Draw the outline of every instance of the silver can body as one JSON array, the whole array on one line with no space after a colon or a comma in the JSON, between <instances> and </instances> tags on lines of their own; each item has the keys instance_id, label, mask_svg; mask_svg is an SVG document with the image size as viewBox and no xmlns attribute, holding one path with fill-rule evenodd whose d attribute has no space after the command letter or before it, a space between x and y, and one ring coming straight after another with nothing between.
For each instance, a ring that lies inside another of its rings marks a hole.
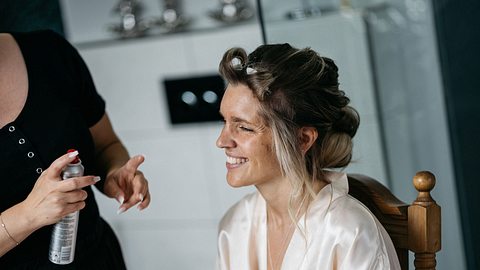
<instances>
[{"instance_id":1,"label":"silver can body","mask_svg":"<svg viewBox=\"0 0 480 270\"><path fill-rule=\"evenodd\" d=\"M74 259L78 225L79 215L79 210L64 217L58 222L54 226L52 233L49 251L49 260L54 263L62 265L71 263ZM78 163L66 165L62 173L62 179L66 180L73 177L83 176L84 172L84 168L79 160Z\"/></svg>"}]
</instances>

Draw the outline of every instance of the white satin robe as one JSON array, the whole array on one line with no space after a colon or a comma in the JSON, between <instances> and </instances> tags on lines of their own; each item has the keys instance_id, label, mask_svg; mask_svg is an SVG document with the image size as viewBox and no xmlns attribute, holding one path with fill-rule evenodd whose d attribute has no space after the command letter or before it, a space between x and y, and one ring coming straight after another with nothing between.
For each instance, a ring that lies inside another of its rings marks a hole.
<instances>
[{"instance_id":1,"label":"white satin robe","mask_svg":"<svg viewBox=\"0 0 480 270\"><path fill-rule=\"evenodd\" d=\"M298 225L306 233L305 237L297 227L292 237L284 257L281 269L286 270L327 270L332 269L355 270L377 269L379 270L400 269L398 259L393 245L390 238L384 228L369 210L362 204L348 194L348 183L345 173L329 172L327 177L331 182L320 191L311 205L308 214L300 219ZM267 262L266 202L258 191L246 196L232 207L224 216L219 226L218 243L217 269L226 270L267 270Z\"/></svg>"}]
</instances>

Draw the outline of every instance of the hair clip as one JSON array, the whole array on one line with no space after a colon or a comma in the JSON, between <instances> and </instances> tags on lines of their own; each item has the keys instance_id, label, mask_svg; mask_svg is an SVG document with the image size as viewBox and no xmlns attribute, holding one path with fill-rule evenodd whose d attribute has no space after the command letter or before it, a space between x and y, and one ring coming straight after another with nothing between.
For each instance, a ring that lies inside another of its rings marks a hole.
<instances>
[{"instance_id":1,"label":"hair clip","mask_svg":"<svg viewBox=\"0 0 480 270\"><path fill-rule=\"evenodd\" d=\"M250 67L247 67L246 70L246 74L250 75L253 74L257 73L257 70L254 69Z\"/></svg>"},{"instance_id":2,"label":"hair clip","mask_svg":"<svg viewBox=\"0 0 480 270\"><path fill-rule=\"evenodd\" d=\"M243 68L241 60L238 58L236 57L232 59L231 62L232 67L237 70L242 70Z\"/></svg>"}]
</instances>

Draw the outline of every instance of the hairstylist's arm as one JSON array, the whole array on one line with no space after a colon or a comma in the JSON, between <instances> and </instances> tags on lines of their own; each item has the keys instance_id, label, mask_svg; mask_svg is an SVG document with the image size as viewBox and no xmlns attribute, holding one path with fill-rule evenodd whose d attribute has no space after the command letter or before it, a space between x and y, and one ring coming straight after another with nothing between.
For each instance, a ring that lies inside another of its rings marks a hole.
<instances>
[{"instance_id":1,"label":"hairstylist's arm","mask_svg":"<svg viewBox=\"0 0 480 270\"><path fill-rule=\"evenodd\" d=\"M45 170L37 180L32 190L25 200L7 209L1 213L1 221L3 225L0 228L0 257L9 251L35 231L44 226L56 223L64 216L84 208L87 195L81 188L92 185L98 181L99 177L87 176L72 178L67 181L61 181L61 176L62 169L74 159L78 152L74 152L65 154L53 162L48 169Z\"/></svg>"},{"instance_id":2,"label":"hairstylist's arm","mask_svg":"<svg viewBox=\"0 0 480 270\"><path fill-rule=\"evenodd\" d=\"M148 187L148 183L142 172L137 169L144 162L144 156L138 155L130 158L128 153L124 146L115 133L113 129L107 114L104 114L100 121L90 128L91 133L95 143L97 164L106 176L103 189L104 194L111 198L115 198L120 204L119 213L124 212L138 203L137 209L142 210L148 206L150 202L150 195Z\"/></svg>"}]
</instances>

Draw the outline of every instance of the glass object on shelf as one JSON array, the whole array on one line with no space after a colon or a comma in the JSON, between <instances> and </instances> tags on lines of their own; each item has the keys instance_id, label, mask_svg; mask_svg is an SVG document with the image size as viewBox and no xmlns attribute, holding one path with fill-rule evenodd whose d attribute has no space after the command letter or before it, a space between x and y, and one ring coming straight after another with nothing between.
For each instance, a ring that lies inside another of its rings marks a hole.
<instances>
[{"instance_id":1,"label":"glass object on shelf","mask_svg":"<svg viewBox=\"0 0 480 270\"><path fill-rule=\"evenodd\" d=\"M209 12L209 16L214 19L224 23L233 23L247 20L253 17L254 13L254 9L250 6L246 0L220 0L220 4L219 7Z\"/></svg>"},{"instance_id":2,"label":"glass object on shelf","mask_svg":"<svg viewBox=\"0 0 480 270\"><path fill-rule=\"evenodd\" d=\"M192 19L184 14L183 15L182 0L163 0L163 10L160 19L156 20L156 24L164 28L168 32L178 31L183 29L189 25Z\"/></svg>"},{"instance_id":3,"label":"glass object on shelf","mask_svg":"<svg viewBox=\"0 0 480 270\"><path fill-rule=\"evenodd\" d=\"M337 11L340 5L339 1L335 0L316 1L308 0L300 0L300 7L287 11L285 15L286 19L296 20L300 20L315 16L318 16L328 12ZM349 0L342 0L342 3Z\"/></svg>"},{"instance_id":4,"label":"glass object on shelf","mask_svg":"<svg viewBox=\"0 0 480 270\"><path fill-rule=\"evenodd\" d=\"M120 0L115 6L112 11L120 16L120 24L112 24L108 29L123 38L129 38L143 36L149 30L151 22L141 19L140 17L143 7L139 0Z\"/></svg>"}]
</instances>

